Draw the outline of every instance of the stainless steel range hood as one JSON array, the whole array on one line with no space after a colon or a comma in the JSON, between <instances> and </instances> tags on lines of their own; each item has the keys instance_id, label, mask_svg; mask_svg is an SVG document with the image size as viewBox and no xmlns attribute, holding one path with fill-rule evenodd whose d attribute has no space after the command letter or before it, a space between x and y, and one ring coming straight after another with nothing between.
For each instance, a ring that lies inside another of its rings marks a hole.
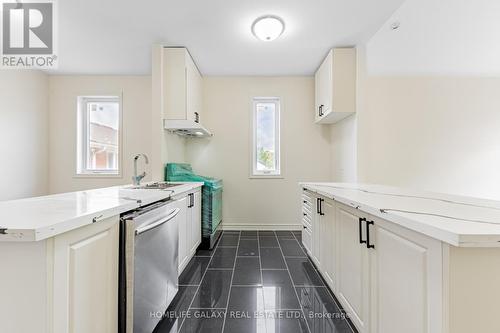
<instances>
[{"instance_id":1,"label":"stainless steel range hood","mask_svg":"<svg viewBox=\"0 0 500 333\"><path fill-rule=\"evenodd\" d=\"M200 124L192 120L172 120L164 119L163 121L164 125L164 129L181 136L202 138L203 137L210 137L214 135L211 132Z\"/></svg>"}]
</instances>

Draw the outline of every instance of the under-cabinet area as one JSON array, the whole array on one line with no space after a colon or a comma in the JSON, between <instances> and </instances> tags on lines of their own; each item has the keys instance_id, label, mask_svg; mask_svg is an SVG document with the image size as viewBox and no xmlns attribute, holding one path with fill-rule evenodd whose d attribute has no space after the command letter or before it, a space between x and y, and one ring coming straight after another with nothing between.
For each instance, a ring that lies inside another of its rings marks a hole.
<instances>
[{"instance_id":1,"label":"under-cabinet area","mask_svg":"<svg viewBox=\"0 0 500 333\"><path fill-rule=\"evenodd\" d=\"M344 184L333 184L329 191L329 184L304 184L302 192L302 241L308 254L359 332L397 333L402 332L468 332L472 331L495 332L500 329L494 315L496 299L500 294L500 289L492 277L498 275L498 266L492 263L500 261L500 247L493 243L460 244L456 246L442 240L435 231L423 233L368 213L363 207L366 202L381 204L381 195L372 202L359 200L358 190L390 196L393 189L368 190L362 186L348 186ZM479 322L470 323L469 316L474 316Z\"/></svg>"}]
</instances>

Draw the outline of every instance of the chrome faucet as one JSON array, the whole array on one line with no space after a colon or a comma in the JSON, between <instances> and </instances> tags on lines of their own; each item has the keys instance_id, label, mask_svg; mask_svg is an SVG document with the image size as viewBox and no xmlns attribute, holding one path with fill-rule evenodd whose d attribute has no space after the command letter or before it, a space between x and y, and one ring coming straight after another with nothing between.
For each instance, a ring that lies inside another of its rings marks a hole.
<instances>
[{"instance_id":1,"label":"chrome faucet","mask_svg":"<svg viewBox=\"0 0 500 333\"><path fill-rule=\"evenodd\" d=\"M141 156L144 157L146 165L147 163L148 165L149 161L147 155L140 153L142 154L137 154L134 158L134 176L132 177L133 185L136 186L140 186L140 183L142 179L146 176L146 172L141 173L143 174L138 175L137 166L137 161Z\"/></svg>"}]
</instances>

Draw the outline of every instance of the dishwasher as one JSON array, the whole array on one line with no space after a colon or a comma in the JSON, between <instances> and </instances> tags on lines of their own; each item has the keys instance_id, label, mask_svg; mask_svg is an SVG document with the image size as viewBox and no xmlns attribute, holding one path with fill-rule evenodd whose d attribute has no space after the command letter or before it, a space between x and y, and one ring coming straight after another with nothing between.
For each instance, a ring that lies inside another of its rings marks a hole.
<instances>
[{"instance_id":1,"label":"dishwasher","mask_svg":"<svg viewBox=\"0 0 500 333\"><path fill-rule=\"evenodd\" d=\"M161 201L122 215L120 225L119 312L119 332L134 333L151 333L163 316L178 290L178 216L180 209L171 201Z\"/></svg>"}]
</instances>

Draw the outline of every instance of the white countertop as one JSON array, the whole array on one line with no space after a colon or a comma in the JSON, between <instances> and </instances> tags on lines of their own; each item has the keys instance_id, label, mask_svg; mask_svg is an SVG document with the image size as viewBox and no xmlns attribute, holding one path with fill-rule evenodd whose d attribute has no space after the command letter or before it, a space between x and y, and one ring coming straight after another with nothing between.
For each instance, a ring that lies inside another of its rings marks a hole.
<instances>
[{"instance_id":1,"label":"white countertop","mask_svg":"<svg viewBox=\"0 0 500 333\"><path fill-rule=\"evenodd\" d=\"M303 187L311 191L358 209L367 213L455 246L474 247L500 247L500 202L491 200L452 195L415 191L377 185L341 183L299 183Z\"/></svg>"},{"instance_id":2,"label":"white countertop","mask_svg":"<svg viewBox=\"0 0 500 333\"><path fill-rule=\"evenodd\" d=\"M204 183L194 182L180 185L163 190L147 189L131 189L129 185L58 194L46 196L0 202L0 211L2 215L0 221L0 229L7 229L5 234L0 233L0 241L37 241L49 238L68 231L93 223L93 218L100 220L120 214L157 201L163 200L200 187Z\"/></svg>"}]
</instances>

